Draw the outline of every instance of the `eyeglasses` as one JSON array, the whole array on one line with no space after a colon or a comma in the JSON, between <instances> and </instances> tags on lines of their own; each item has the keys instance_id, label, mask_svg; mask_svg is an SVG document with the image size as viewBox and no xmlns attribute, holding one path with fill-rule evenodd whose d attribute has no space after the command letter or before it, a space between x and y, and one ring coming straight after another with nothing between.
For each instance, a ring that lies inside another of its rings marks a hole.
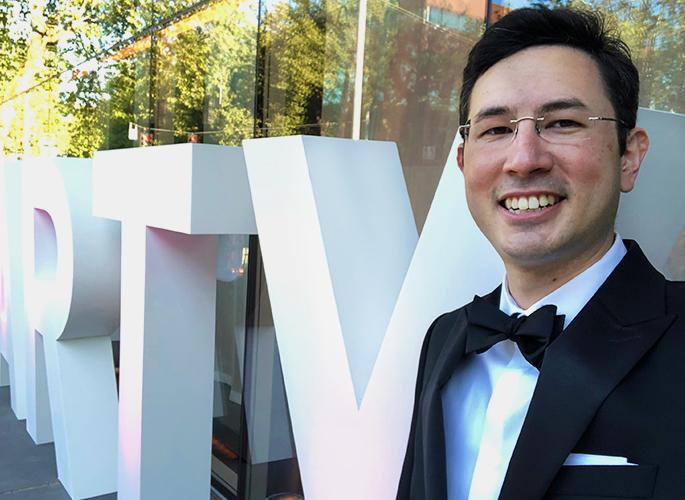
<instances>
[{"instance_id":1,"label":"eyeglasses","mask_svg":"<svg viewBox=\"0 0 685 500\"><path fill-rule=\"evenodd\" d=\"M598 116L587 116L580 110L567 109L548 113L542 116L526 116L513 119L504 115L489 116L472 123L468 122L464 125L459 126L458 130L465 142L472 143L474 147L492 150L506 147L513 142L518 133L520 123L527 120L532 121L538 136L548 143L562 145L572 145L584 142L592 137L594 124L604 121L617 122L621 127L630 128L621 119Z\"/></svg>"}]
</instances>

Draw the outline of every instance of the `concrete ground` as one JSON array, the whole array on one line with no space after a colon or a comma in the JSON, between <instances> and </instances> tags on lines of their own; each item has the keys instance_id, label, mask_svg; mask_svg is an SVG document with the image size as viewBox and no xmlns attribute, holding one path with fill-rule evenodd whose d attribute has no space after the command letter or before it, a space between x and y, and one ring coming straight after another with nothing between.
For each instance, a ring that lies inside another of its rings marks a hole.
<instances>
[{"instance_id":1,"label":"concrete ground","mask_svg":"<svg viewBox=\"0 0 685 500\"><path fill-rule=\"evenodd\" d=\"M54 450L54 444L35 445L26 431L25 422L17 420L10 407L10 398L9 387L0 387L0 500L70 500L69 496L57 478ZM97 500L116 500L116 493L97 497Z\"/></svg>"}]
</instances>

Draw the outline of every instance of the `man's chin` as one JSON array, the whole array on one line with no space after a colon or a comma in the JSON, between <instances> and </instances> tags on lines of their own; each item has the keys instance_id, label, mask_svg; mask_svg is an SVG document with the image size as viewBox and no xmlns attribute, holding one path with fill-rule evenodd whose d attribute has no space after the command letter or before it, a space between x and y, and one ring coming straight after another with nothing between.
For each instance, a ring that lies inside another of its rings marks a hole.
<instances>
[{"instance_id":1,"label":"man's chin","mask_svg":"<svg viewBox=\"0 0 685 500\"><path fill-rule=\"evenodd\" d=\"M504 246L498 251L505 265L510 264L528 268L532 268L540 266L545 266L558 260L558 251L556 247L545 242L526 242L526 244L519 244Z\"/></svg>"}]
</instances>

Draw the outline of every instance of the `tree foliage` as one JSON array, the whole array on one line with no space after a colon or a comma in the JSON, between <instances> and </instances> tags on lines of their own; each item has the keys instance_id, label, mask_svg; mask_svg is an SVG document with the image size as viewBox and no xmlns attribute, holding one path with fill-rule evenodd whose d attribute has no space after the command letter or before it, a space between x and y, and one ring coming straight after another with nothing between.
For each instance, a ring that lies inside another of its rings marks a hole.
<instances>
[{"instance_id":1,"label":"tree foliage","mask_svg":"<svg viewBox=\"0 0 685 500\"><path fill-rule=\"evenodd\" d=\"M138 125L141 133L153 133L156 143L187 140L187 133L212 129L214 136L209 142L236 142L252 133L255 26L250 24L237 1L207 0L178 0L163 2L152 0L0 0L0 51L2 70L0 77L0 128L4 153L17 155L54 153L71 156L90 156L98 149L136 145L128 136L129 122ZM155 130L167 127L168 132Z\"/></svg>"},{"instance_id":2,"label":"tree foliage","mask_svg":"<svg viewBox=\"0 0 685 500\"><path fill-rule=\"evenodd\" d=\"M0 0L0 136L5 154L54 154L89 157L97 149L131 147L138 143L129 138L129 122L156 144L186 141L191 134L198 134L202 141L233 145L252 135L322 134L349 137L351 130L357 31L358 0L288 0L267 4L258 26L255 0ZM478 36L483 23L457 12L449 14L461 22L458 29L425 22L428 6L414 0L369 0L362 104L363 136L396 140L402 147L426 131L415 123L433 122L437 133L432 139L443 149L456 119L457 91L466 52ZM642 77L640 104L647 107L683 113L685 104L685 4L675 0L588 0L589 7L605 11L629 44ZM567 5L581 0L549 0L549 4ZM405 157L422 153L411 148L401 152Z\"/></svg>"}]
</instances>

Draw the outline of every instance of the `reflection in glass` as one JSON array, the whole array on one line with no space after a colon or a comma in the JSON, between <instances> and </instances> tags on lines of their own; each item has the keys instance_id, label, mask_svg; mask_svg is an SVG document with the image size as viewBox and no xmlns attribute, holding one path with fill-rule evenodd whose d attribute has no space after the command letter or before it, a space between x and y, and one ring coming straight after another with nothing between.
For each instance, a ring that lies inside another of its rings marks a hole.
<instances>
[{"instance_id":1,"label":"reflection in glass","mask_svg":"<svg viewBox=\"0 0 685 500\"><path fill-rule=\"evenodd\" d=\"M483 27L486 1L474 2L429 0L425 5L389 3L383 0L370 0L367 24L367 39L365 55L365 80L362 116L362 137L380 140L391 140L397 143L418 229L422 227L458 127L458 95L462 73L468 51L478 38Z\"/></svg>"},{"instance_id":2,"label":"reflection in glass","mask_svg":"<svg viewBox=\"0 0 685 500\"><path fill-rule=\"evenodd\" d=\"M227 235L218 238L216 337L214 407L212 449L212 475L215 494L228 498L254 499L275 498L291 498L302 494L295 450L292 435L275 334L267 304L262 310L256 325L246 333L245 322L247 303L247 273L249 261L249 237L245 235Z\"/></svg>"},{"instance_id":3,"label":"reflection in glass","mask_svg":"<svg viewBox=\"0 0 685 500\"><path fill-rule=\"evenodd\" d=\"M215 355L215 374L212 448L212 468L213 478L222 490L234 495L238 492L238 476L241 467L242 441L242 376L244 364L245 320L247 281L246 275L247 263L248 235L228 235L218 237L217 270L217 293Z\"/></svg>"},{"instance_id":4,"label":"reflection in glass","mask_svg":"<svg viewBox=\"0 0 685 500\"><path fill-rule=\"evenodd\" d=\"M369 0L368 7L362 111L361 138L395 141L398 145L417 225L422 226L458 126L457 110L459 86L467 52L482 30L487 9L486 0L468 1L388 2L384 0ZM260 50L264 57L263 104L259 134L266 136L298 134L350 137L352 132L358 1L315 2L296 0L291 2L274 2L262 15Z\"/></svg>"},{"instance_id":5,"label":"reflection in glass","mask_svg":"<svg viewBox=\"0 0 685 500\"><path fill-rule=\"evenodd\" d=\"M253 136L254 60L256 32L255 7L251 2L216 1L204 3L186 16L155 33L154 129L156 145L180 142L200 142L216 144L239 145L241 140Z\"/></svg>"},{"instance_id":6,"label":"reflection in glass","mask_svg":"<svg viewBox=\"0 0 685 500\"><path fill-rule=\"evenodd\" d=\"M669 0L587 0L580 2L569 0L548 0L540 3L552 6L571 6L584 5L591 9L604 13L612 24L617 27L621 37L630 47L634 62L640 74L640 107L685 114L685 61L682 56L685 52L685 3ZM515 0L508 3L516 7L528 6L538 2Z\"/></svg>"},{"instance_id":7,"label":"reflection in glass","mask_svg":"<svg viewBox=\"0 0 685 500\"><path fill-rule=\"evenodd\" d=\"M329 2L300 0L272 2L262 14L260 37L260 52L263 56L263 76L259 90L263 96L262 116L257 130L258 136L281 136L295 134L349 136L347 110L352 84L348 76L354 65L357 1L335 1ZM334 133L322 134L322 128L333 127ZM326 117L322 113L322 105L328 112Z\"/></svg>"}]
</instances>

